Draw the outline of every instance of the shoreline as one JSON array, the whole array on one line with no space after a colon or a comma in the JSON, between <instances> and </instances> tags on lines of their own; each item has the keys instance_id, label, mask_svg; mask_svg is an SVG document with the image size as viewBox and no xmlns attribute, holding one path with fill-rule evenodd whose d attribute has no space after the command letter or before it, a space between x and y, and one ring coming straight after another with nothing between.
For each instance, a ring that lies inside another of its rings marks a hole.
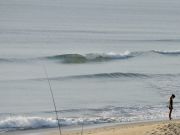
<instances>
[{"instance_id":1,"label":"shoreline","mask_svg":"<svg viewBox=\"0 0 180 135\"><path fill-rule=\"evenodd\" d=\"M177 119L169 121L169 120L154 121L144 122L140 122L124 124L119 124L106 126L93 128L85 129L84 128L83 135L165 135L163 134L172 135L179 135L180 133L180 120L178 119ZM74 130L70 131L65 131L61 134L66 135L81 135L81 130ZM53 131L55 132L51 132L44 134L39 134L42 135L59 135L58 131Z\"/></svg>"},{"instance_id":2,"label":"shoreline","mask_svg":"<svg viewBox=\"0 0 180 135\"><path fill-rule=\"evenodd\" d=\"M119 124L111 124L101 125L89 126L85 126L83 131L83 135L154 135L163 135L167 132L168 135L171 135L171 134L171 132L177 132L177 134L172 134L173 135L179 135L180 133L180 119L176 119L171 121L167 120L151 121L139 122L135 122ZM19 131L3 133L3 135L59 135L58 129L56 128L49 128L47 129L39 129L33 130ZM81 135L81 127L76 127L78 128L62 128L62 135ZM168 131L167 129L168 127Z\"/></svg>"},{"instance_id":3,"label":"shoreline","mask_svg":"<svg viewBox=\"0 0 180 135\"><path fill-rule=\"evenodd\" d=\"M85 129L84 128L83 135L120 135L154 135L152 134L159 135L164 134L166 131L168 135L171 135L171 132L175 131L174 130L173 127L175 127L177 125L179 128L177 132L176 130L177 134L172 134L173 135L179 135L180 131L180 120L178 119L176 119L171 121L167 120L157 121L141 122L124 124L119 124L106 126L93 128ZM73 130L71 131L64 131L63 135L81 135L81 130ZM53 132L44 134L40 134L43 135L58 135L60 134L56 131ZM172 128L169 128L169 130L170 131L166 130L167 126Z\"/></svg>"}]
</instances>

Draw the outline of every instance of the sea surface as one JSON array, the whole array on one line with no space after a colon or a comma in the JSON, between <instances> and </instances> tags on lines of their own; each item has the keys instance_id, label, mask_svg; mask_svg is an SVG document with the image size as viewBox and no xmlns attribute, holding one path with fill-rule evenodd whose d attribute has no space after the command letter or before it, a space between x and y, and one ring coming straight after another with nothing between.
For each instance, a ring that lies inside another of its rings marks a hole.
<instances>
[{"instance_id":1,"label":"sea surface","mask_svg":"<svg viewBox=\"0 0 180 135\"><path fill-rule=\"evenodd\" d=\"M57 122L56 118L48 81L49 79L58 113L61 128L76 126L75 127L87 126L111 123L121 123L168 119L168 99L173 92L176 96L174 103L173 119L180 118L180 0L0 0L0 134L5 134L5 132L57 127Z\"/></svg>"}]
</instances>

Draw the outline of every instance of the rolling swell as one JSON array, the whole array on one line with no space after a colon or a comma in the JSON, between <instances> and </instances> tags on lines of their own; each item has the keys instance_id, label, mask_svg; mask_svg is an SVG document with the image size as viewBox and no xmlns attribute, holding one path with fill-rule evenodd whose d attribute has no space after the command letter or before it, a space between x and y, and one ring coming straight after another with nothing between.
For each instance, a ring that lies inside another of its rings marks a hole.
<instances>
[{"instance_id":1,"label":"rolling swell","mask_svg":"<svg viewBox=\"0 0 180 135\"><path fill-rule=\"evenodd\" d=\"M151 76L147 74L133 73L127 73L115 72L113 73L101 73L95 74L79 75L70 76L60 77L53 77L48 79L53 80L63 80L76 79L74 80L83 79L103 79L104 77L104 79L108 78L106 79L111 78L147 78L151 77ZM38 80L44 80L47 78L43 78L41 79L35 79Z\"/></svg>"},{"instance_id":2,"label":"rolling swell","mask_svg":"<svg viewBox=\"0 0 180 135\"><path fill-rule=\"evenodd\" d=\"M2 63L11 62L14 61L10 59L0 58L0 62Z\"/></svg>"},{"instance_id":3,"label":"rolling swell","mask_svg":"<svg viewBox=\"0 0 180 135\"><path fill-rule=\"evenodd\" d=\"M170 77L174 78L175 77L180 77L180 74L154 74L138 73L128 73L118 72L115 72L111 73L102 73L92 74L78 75L68 76L52 77L48 79L56 81L71 80L88 79L124 79L128 78L129 79L143 79L160 78L165 78ZM46 80L46 78L37 78L35 79L29 79L31 80L35 80L39 81Z\"/></svg>"}]
</instances>

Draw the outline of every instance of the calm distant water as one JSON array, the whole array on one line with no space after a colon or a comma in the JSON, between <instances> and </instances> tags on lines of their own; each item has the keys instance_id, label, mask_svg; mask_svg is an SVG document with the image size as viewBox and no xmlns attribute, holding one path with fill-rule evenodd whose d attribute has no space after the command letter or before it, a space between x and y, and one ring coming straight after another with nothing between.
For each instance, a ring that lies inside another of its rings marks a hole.
<instances>
[{"instance_id":1,"label":"calm distant water","mask_svg":"<svg viewBox=\"0 0 180 135\"><path fill-rule=\"evenodd\" d=\"M12 130L33 129L47 127L57 127L53 105L46 76L44 70L45 65L52 86L61 124L63 126L80 126L83 120L86 125L108 123L117 123L167 119L167 115L168 111L167 106L169 96L173 93L176 95L173 117L178 119L180 116L180 34L180 2L177 0L170 1L166 0L153 0L149 1L139 0L63 0L5 0L0 0L0 130L2 134L7 131Z\"/></svg>"}]
</instances>

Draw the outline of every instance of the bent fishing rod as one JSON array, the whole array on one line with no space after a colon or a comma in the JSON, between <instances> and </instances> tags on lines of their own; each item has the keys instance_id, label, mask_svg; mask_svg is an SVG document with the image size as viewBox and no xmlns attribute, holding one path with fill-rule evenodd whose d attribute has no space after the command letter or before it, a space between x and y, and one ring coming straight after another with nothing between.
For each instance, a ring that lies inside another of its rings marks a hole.
<instances>
[{"instance_id":1,"label":"bent fishing rod","mask_svg":"<svg viewBox=\"0 0 180 135\"><path fill-rule=\"evenodd\" d=\"M53 100L54 110L56 114L56 119L58 123L59 135L62 135L61 131L61 127L58 116L58 113L55 101L53 92L49 78L46 67L44 66L46 65L43 66L46 77L46 78L48 82L49 88L51 94L52 102Z\"/></svg>"}]
</instances>

